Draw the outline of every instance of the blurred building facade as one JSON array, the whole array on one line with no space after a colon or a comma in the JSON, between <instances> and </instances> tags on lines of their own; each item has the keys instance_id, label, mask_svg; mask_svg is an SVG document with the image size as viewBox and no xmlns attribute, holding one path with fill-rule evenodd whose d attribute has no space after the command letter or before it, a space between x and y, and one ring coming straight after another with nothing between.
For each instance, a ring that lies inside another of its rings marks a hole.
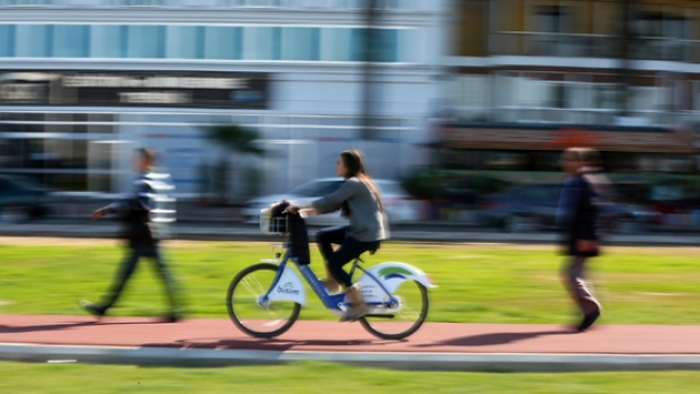
<instances>
[{"instance_id":1,"label":"blurred building facade","mask_svg":"<svg viewBox=\"0 0 700 394\"><path fill-rule=\"evenodd\" d=\"M602 150L612 171L635 172L698 173L695 125L700 117L700 3L693 1L675 0L495 0L489 1L466 0L455 2L450 58L444 91L444 125L440 138L443 148L437 156L438 165L466 169L515 169L539 171L557 171L558 151L570 144L592 145Z\"/></svg>"},{"instance_id":2,"label":"blurred building facade","mask_svg":"<svg viewBox=\"0 0 700 394\"><path fill-rule=\"evenodd\" d=\"M130 182L129 155L133 147L144 145L159 148L181 194L199 194L206 169L217 168L229 153L203 136L203 127L234 124L259 131L261 144L268 152L262 157L235 155L230 165L238 169L235 193L242 193L248 183L259 183L257 193L281 192L312 178L333 175L333 165L340 149L357 148L364 150L375 177L394 178L418 159L416 144L423 140L426 120L436 109L445 44L444 20L448 2L432 0L377 0L374 25L376 51L372 60L370 106L362 105L367 78L363 54L367 2L353 0L0 0L0 167L4 173L32 176L58 190L116 193L126 191ZM368 107L373 118L370 139L361 139L362 120ZM257 171L259 175L243 179L248 170Z\"/></svg>"}]
</instances>

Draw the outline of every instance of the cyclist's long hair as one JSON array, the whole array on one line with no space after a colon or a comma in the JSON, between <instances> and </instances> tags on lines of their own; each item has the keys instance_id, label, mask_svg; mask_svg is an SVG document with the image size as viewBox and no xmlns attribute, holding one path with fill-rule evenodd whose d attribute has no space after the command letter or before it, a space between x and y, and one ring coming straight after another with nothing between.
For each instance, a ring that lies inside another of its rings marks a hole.
<instances>
[{"instance_id":1,"label":"cyclist's long hair","mask_svg":"<svg viewBox=\"0 0 700 394\"><path fill-rule=\"evenodd\" d=\"M384 212L383 205L378 191L371 178L366 171L360 153L356 150L348 150L341 152L340 156L344 165L348 171L344 178L347 179L354 177L358 179L365 184L374 196L379 206L380 212ZM344 201L341 207L341 213L344 218L348 218L350 212L348 202Z\"/></svg>"}]
</instances>

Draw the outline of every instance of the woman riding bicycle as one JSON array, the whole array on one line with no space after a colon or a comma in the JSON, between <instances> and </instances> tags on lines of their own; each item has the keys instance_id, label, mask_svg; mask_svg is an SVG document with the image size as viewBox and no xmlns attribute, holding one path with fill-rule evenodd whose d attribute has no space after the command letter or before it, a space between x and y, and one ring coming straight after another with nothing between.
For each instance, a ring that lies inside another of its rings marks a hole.
<instances>
[{"instance_id":1,"label":"woman riding bicycle","mask_svg":"<svg viewBox=\"0 0 700 394\"><path fill-rule=\"evenodd\" d=\"M322 230L317 233L316 240L324 260L328 278L322 281L329 291L339 291L342 284L350 306L340 321L354 321L366 315L369 311L357 284L353 285L350 276L342 267L365 252L378 249L382 240L387 238L383 206L377 189L365 170L360 153L354 149L341 152L335 166L337 175L346 179L335 192L303 206L289 206L286 210L294 214L300 210L322 214L341 210L342 216L349 220L349 226L336 227ZM341 245L333 252L332 244Z\"/></svg>"}]
</instances>

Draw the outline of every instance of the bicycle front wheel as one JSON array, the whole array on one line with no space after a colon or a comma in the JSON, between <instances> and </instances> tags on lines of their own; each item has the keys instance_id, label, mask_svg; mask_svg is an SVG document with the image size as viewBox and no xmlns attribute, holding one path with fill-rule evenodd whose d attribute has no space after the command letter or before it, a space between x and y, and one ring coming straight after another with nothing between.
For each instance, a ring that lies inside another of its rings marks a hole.
<instances>
[{"instance_id":1,"label":"bicycle front wheel","mask_svg":"<svg viewBox=\"0 0 700 394\"><path fill-rule=\"evenodd\" d=\"M399 301L399 305L394 308L389 308L384 312L371 314L359 320L363 328L375 336L384 339L393 340L397 340L405 338L416 332L426 320L429 309L429 298L427 289L421 283L411 280L407 280L400 284L392 295Z\"/></svg>"},{"instance_id":2,"label":"bicycle front wheel","mask_svg":"<svg viewBox=\"0 0 700 394\"><path fill-rule=\"evenodd\" d=\"M227 306L229 315L233 323L242 331L249 335L259 338L270 338L278 336L290 329L300 314L301 304L290 301L266 301L262 299L271 287L279 267L273 264L261 263L249 267L240 272L231 282L227 295Z\"/></svg>"}]
</instances>

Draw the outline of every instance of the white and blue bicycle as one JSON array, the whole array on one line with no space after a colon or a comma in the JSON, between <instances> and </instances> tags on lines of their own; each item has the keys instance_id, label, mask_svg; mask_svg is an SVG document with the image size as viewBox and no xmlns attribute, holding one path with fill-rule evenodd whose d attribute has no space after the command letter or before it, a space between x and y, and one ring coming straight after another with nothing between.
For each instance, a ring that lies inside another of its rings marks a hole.
<instances>
[{"instance_id":1,"label":"white and blue bicycle","mask_svg":"<svg viewBox=\"0 0 700 394\"><path fill-rule=\"evenodd\" d=\"M284 253L277 253L275 259L266 259L243 270L234 277L228 289L227 304L229 315L233 323L246 334L260 338L271 338L281 335L291 328L298 318L302 306L306 305L306 290L297 270L327 309L339 317L350 307L344 294L330 294L312 271L308 265L299 264L291 252L291 242L275 246L284 249ZM405 338L416 332L426 320L429 309L429 298L427 289L435 287L428 276L416 267L400 262L384 262L365 270L359 263L363 261L358 257L352 264L350 272L351 279L360 270L359 282L362 295L370 310L359 322L368 332L380 338L396 340ZM276 235L288 235L288 217L272 217L270 208L261 210L260 227L263 232Z\"/></svg>"}]
</instances>

